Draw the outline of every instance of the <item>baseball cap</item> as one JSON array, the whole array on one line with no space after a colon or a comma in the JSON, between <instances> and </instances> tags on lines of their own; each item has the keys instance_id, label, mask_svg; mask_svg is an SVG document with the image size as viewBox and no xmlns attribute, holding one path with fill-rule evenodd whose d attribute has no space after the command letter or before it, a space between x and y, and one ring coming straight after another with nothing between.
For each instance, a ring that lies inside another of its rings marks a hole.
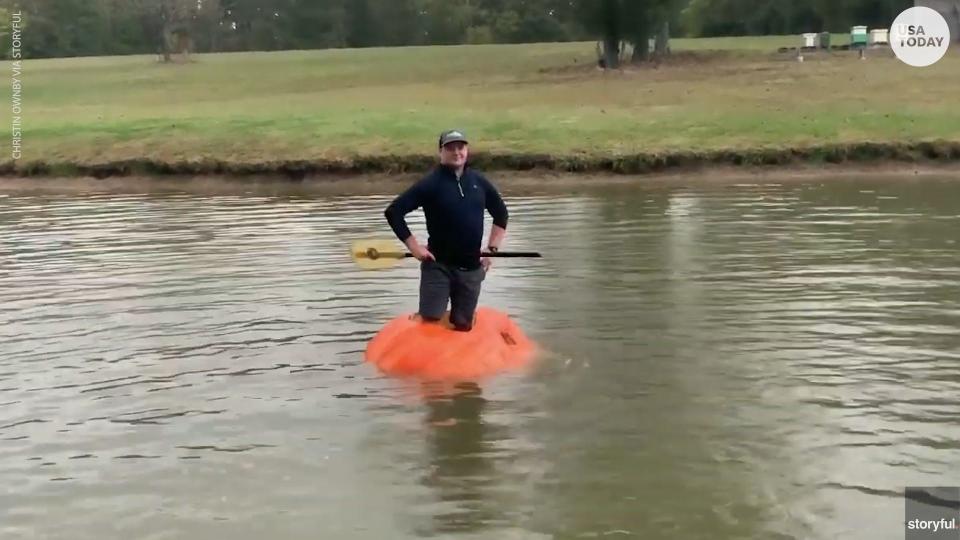
<instances>
[{"instance_id":1,"label":"baseball cap","mask_svg":"<svg viewBox=\"0 0 960 540\"><path fill-rule=\"evenodd\" d=\"M439 147L442 147L447 144L453 142L463 142L469 144L465 136L462 131L456 130L449 130L441 133L439 140Z\"/></svg>"}]
</instances>

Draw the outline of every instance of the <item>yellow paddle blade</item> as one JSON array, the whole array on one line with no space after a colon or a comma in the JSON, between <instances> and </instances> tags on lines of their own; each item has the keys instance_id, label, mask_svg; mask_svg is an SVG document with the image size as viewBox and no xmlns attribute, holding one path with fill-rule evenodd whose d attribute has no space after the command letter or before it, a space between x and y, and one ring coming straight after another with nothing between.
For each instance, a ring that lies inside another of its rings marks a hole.
<instances>
[{"instance_id":1,"label":"yellow paddle blade","mask_svg":"<svg viewBox=\"0 0 960 540\"><path fill-rule=\"evenodd\" d=\"M406 257L406 251L397 245L396 241L388 240L369 239L354 241L351 248L351 255L356 264L364 269L381 269L388 268L393 266Z\"/></svg>"}]
</instances>

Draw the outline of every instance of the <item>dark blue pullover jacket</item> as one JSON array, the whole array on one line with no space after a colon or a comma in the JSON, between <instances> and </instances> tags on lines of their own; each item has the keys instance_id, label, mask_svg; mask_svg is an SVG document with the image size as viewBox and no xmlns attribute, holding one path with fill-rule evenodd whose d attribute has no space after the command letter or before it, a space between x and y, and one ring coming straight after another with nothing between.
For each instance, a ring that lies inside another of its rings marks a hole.
<instances>
[{"instance_id":1,"label":"dark blue pullover jacket","mask_svg":"<svg viewBox=\"0 0 960 540\"><path fill-rule=\"evenodd\" d=\"M405 242L411 234L405 219L405 215L422 206L425 215L428 237L427 247L439 262L467 269L476 269L480 264L481 243L483 238L484 214L485 210L490 212L494 224L505 229L508 221L508 211L501 196L491 182L481 174L467 167L459 180L453 168L441 165L397 197L385 210L386 219L399 240Z\"/></svg>"}]
</instances>

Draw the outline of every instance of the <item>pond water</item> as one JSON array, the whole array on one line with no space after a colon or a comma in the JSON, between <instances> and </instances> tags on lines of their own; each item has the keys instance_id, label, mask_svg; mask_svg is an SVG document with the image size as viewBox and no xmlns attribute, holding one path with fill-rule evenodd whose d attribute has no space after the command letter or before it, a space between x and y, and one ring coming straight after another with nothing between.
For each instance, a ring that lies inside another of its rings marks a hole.
<instances>
[{"instance_id":1,"label":"pond water","mask_svg":"<svg viewBox=\"0 0 960 540\"><path fill-rule=\"evenodd\" d=\"M391 237L382 213L391 193L331 194L243 190L232 193L7 192L0 195L0 533L3 539L344 538L903 538L903 488L960 484L960 181L928 177L918 179L682 180L504 191L512 215L505 249L541 251L543 259L497 259L485 283L481 304L505 311L547 351L531 369L428 395L411 383L384 377L362 359L365 343L391 318L416 309L418 270L411 260L387 270L362 271L347 256L353 239ZM422 213L410 215L411 227L423 237Z\"/></svg>"}]
</instances>

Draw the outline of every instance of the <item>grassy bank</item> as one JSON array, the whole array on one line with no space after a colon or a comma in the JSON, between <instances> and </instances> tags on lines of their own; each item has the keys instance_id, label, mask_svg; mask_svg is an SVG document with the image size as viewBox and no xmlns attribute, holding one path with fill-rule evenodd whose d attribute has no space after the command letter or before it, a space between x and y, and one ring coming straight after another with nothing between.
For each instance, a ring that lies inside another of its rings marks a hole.
<instances>
[{"instance_id":1,"label":"grassy bank","mask_svg":"<svg viewBox=\"0 0 960 540\"><path fill-rule=\"evenodd\" d=\"M503 45L196 55L188 65L162 65L145 56L26 61L23 77L23 158L2 168L5 174L226 173L404 170L430 163L438 130L460 126L471 134L482 164L498 168L552 167L569 170L608 170L635 172L715 162L779 164L806 161L960 159L960 51L952 50L940 63L925 69L909 68L885 52L872 52L865 61L848 52L808 54L802 63L776 48L797 45L794 37L675 40L675 58L666 64L606 73L595 70L593 44ZM9 106L0 119L10 125Z\"/></svg>"}]
</instances>

